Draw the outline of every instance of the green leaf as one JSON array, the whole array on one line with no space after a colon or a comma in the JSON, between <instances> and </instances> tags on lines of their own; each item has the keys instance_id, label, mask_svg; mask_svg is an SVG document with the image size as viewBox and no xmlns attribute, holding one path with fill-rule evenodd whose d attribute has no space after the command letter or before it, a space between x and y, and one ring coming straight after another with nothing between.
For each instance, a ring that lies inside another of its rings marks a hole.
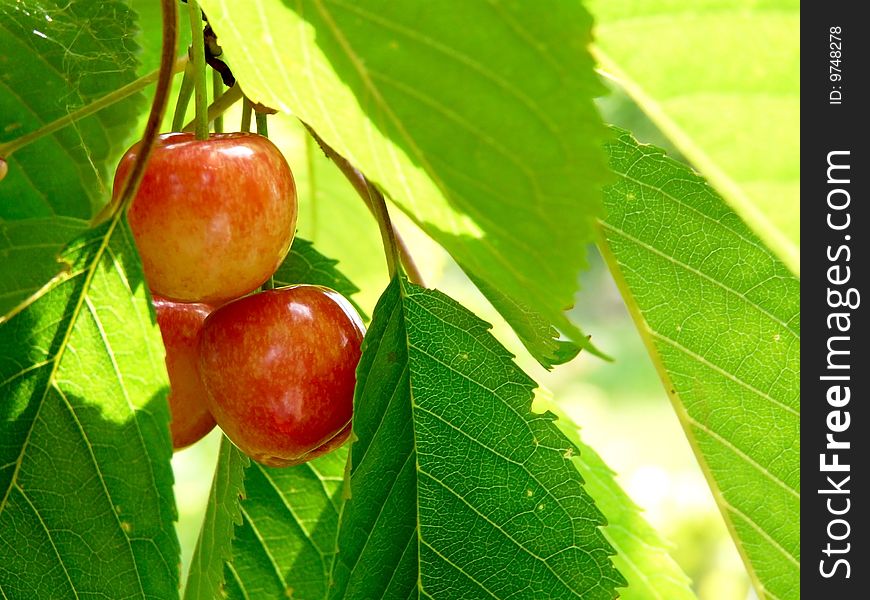
<instances>
[{"instance_id":1,"label":"green leaf","mask_svg":"<svg viewBox=\"0 0 870 600\"><path fill-rule=\"evenodd\" d=\"M580 346L590 344L563 312L573 305L578 273L585 264L586 245L594 238L594 218L600 214L600 188L608 174L601 146L606 134L591 98L602 92L587 49L592 21L579 2L561 2L542 10L536 3L507 1L445 3L345 2L341 0L258 1L256 7L219 0L207 0L202 3L243 88L252 99L294 114L314 128L328 143L360 169L473 276L538 360L548 366L565 359L559 330Z\"/></svg>"},{"instance_id":2,"label":"green leaf","mask_svg":"<svg viewBox=\"0 0 870 600\"><path fill-rule=\"evenodd\" d=\"M165 398L168 387L161 343L131 235L124 223L117 218L78 237L63 254L70 272L54 281L39 298L0 327L0 540L0 590L3 598L171 598L177 596L179 549L175 533L168 409Z\"/></svg>"},{"instance_id":3,"label":"green leaf","mask_svg":"<svg viewBox=\"0 0 870 600\"><path fill-rule=\"evenodd\" d=\"M160 3L153 0L124 0L136 17L136 28L135 43L138 47L136 53L139 64L137 72L140 76L159 70L162 45L162 9ZM191 33L187 21L187 14L180 11L179 16L180 20L177 41L177 55L185 53L191 41ZM180 83L178 77L174 83L173 92L169 97L176 98L178 89L174 86ZM167 128L171 122L172 110L166 115L165 123ZM187 9L181 6L182 11Z\"/></svg>"},{"instance_id":4,"label":"green leaf","mask_svg":"<svg viewBox=\"0 0 870 600\"><path fill-rule=\"evenodd\" d=\"M137 94L20 149L7 158L10 170L0 187L0 321L62 270L57 258L64 245L84 230L95 208L103 204L111 191L111 172L144 102ZM135 29L135 17L125 3L113 0L97 2L86 0L50 0L38 3L0 2L0 158L5 154L4 144L59 118L124 85L135 78L137 47L130 37Z\"/></svg>"},{"instance_id":5,"label":"green leaf","mask_svg":"<svg viewBox=\"0 0 870 600\"><path fill-rule=\"evenodd\" d=\"M358 375L350 469L350 498L342 508L331 598L404 598L418 595L435 598L615 598L615 587L625 583L610 561L611 550L599 528L604 523L570 457L576 450L554 425L552 416L531 413L533 382L513 364L512 357L488 332L490 326L444 295L395 279L382 296L365 340Z\"/></svg>"},{"instance_id":6,"label":"green leaf","mask_svg":"<svg viewBox=\"0 0 870 600\"><path fill-rule=\"evenodd\" d=\"M192 560L183 598L193 600L221 597L225 562L231 559L232 554L231 545L233 539L235 526L241 524L241 514L239 508L239 501L244 492L244 470L250 461L224 437L221 446L203 525Z\"/></svg>"},{"instance_id":7,"label":"green leaf","mask_svg":"<svg viewBox=\"0 0 870 600\"><path fill-rule=\"evenodd\" d=\"M233 560L225 569L226 597L233 599L293 597L303 600L326 598L329 569L335 549L337 525L342 493L347 450L342 448L329 454L299 466L287 468L268 468L253 462L245 471L246 499L241 503L242 525L236 529L233 545Z\"/></svg>"},{"instance_id":8,"label":"green leaf","mask_svg":"<svg viewBox=\"0 0 870 600\"><path fill-rule=\"evenodd\" d=\"M800 80L799 1L698 0L694 2L614 0L590 0L591 9L596 18L596 56L604 70L612 74L674 144L698 168L738 214L795 274L799 272Z\"/></svg>"},{"instance_id":9,"label":"green leaf","mask_svg":"<svg viewBox=\"0 0 870 600\"><path fill-rule=\"evenodd\" d=\"M190 600L221 597L234 599L287 597L291 589L293 599L320 599L326 597L329 571L335 550L338 516L342 500L341 491L347 455L345 447L308 463L288 468L269 468L250 461L224 437L204 523L193 559L185 595Z\"/></svg>"},{"instance_id":10,"label":"green leaf","mask_svg":"<svg viewBox=\"0 0 870 600\"><path fill-rule=\"evenodd\" d=\"M38 218L15 221L0 221L0 323L27 299L36 294L39 289L62 269L63 265L59 260L59 254L67 242L86 229L88 223L79 219L60 217L56 218Z\"/></svg>"},{"instance_id":11,"label":"green leaf","mask_svg":"<svg viewBox=\"0 0 870 600\"><path fill-rule=\"evenodd\" d=\"M654 148L639 145L624 131L610 147L612 169L622 177L604 193L608 216L602 224L604 254L655 361L681 421L714 490L716 498L752 574L760 597L782 600L799 597L800 553L800 283L701 177Z\"/></svg>"},{"instance_id":12,"label":"green leaf","mask_svg":"<svg viewBox=\"0 0 870 600\"><path fill-rule=\"evenodd\" d=\"M670 555L668 545L654 528L646 521L638 508L616 481L615 474L592 448L582 442L578 427L555 403L539 390L535 400L535 409L549 410L558 417L556 424L565 436L579 449L579 454L572 458L584 479L586 488L607 520L607 524L603 529L605 537L617 552L613 557L614 564L625 577L628 583L620 592L620 600L696 600L696 596L691 590L689 578Z\"/></svg>"},{"instance_id":13,"label":"green leaf","mask_svg":"<svg viewBox=\"0 0 870 600\"><path fill-rule=\"evenodd\" d=\"M4 119L0 135L0 144L35 130L132 81L136 75L135 16L123 1L111 0L95 2L88 0L48 0L39 3L5 2L0 5L0 111ZM135 95L19 150L8 158L9 173L0 185L0 219L61 216L88 219L111 193L110 171L143 103L142 95Z\"/></svg>"}]
</instances>

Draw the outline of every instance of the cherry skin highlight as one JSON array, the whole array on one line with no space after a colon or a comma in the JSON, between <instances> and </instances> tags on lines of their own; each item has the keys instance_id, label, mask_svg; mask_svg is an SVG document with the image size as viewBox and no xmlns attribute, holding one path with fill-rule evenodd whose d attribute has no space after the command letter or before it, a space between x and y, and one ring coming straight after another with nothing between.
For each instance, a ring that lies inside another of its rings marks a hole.
<instances>
[{"instance_id":1,"label":"cherry skin highlight","mask_svg":"<svg viewBox=\"0 0 870 600\"><path fill-rule=\"evenodd\" d=\"M287 466L302 463L341 445L350 434L356 368L360 358L364 328L354 308L337 292L320 286L298 285L259 293L228 303L211 314L203 326L200 349L200 371L207 393L209 409L226 435L252 459L269 466Z\"/></svg>"},{"instance_id":2,"label":"cherry skin highlight","mask_svg":"<svg viewBox=\"0 0 870 600\"><path fill-rule=\"evenodd\" d=\"M199 339L203 323L212 309L208 305L177 303L155 296L153 302L166 353L165 360L170 382L169 404L171 416L170 429L174 449L180 449L198 441L213 429L216 423L208 409L205 390L199 374Z\"/></svg>"},{"instance_id":3,"label":"cherry skin highlight","mask_svg":"<svg viewBox=\"0 0 870 600\"><path fill-rule=\"evenodd\" d=\"M153 293L174 301L203 302L216 305L241 296L257 288L273 274L288 252L295 233L297 210L295 183L289 167L277 147L265 137L248 133L213 134L206 140L197 140L193 134L172 133L160 136L149 161L140 186L127 215L142 260L145 277ZM138 151L137 143L122 158L115 175L114 192L117 197Z\"/></svg>"}]
</instances>

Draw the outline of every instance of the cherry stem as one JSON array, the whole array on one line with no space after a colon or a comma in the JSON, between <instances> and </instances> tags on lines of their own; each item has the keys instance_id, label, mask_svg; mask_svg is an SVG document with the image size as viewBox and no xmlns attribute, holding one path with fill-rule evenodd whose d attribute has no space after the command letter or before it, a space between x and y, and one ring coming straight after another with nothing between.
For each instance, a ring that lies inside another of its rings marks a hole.
<instances>
[{"instance_id":1,"label":"cherry stem","mask_svg":"<svg viewBox=\"0 0 870 600\"><path fill-rule=\"evenodd\" d=\"M357 170L357 177L364 181L369 199L368 204L379 225L384 245L389 274L391 278L396 277L399 269L396 261L400 259L400 254L396 231L390 219L384 196L362 173Z\"/></svg>"},{"instance_id":2,"label":"cherry stem","mask_svg":"<svg viewBox=\"0 0 870 600\"><path fill-rule=\"evenodd\" d=\"M202 12L196 0L188 0L188 8L192 39L192 58L194 78L195 98L195 134L197 139L204 140L208 138L209 132L209 122L207 114L208 103L206 77L205 44L203 32Z\"/></svg>"},{"instance_id":3,"label":"cherry stem","mask_svg":"<svg viewBox=\"0 0 870 600\"><path fill-rule=\"evenodd\" d=\"M220 98L224 92L223 81L220 73L216 70L212 70L212 87L213 91L212 95L213 101L213 106ZM222 114L215 117L213 121L213 128L215 133L223 133L223 118Z\"/></svg>"},{"instance_id":4,"label":"cherry stem","mask_svg":"<svg viewBox=\"0 0 870 600\"><path fill-rule=\"evenodd\" d=\"M251 131L251 123L253 111L253 106L250 100L246 97L244 97L243 104L241 121L240 130L247 133Z\"/></svg>"},{"instance_id":5,"label":"cherry stem","mask_svg":"<svg viewBox=\"0 0 870 600\"><path fill-rule=\"evenodd\" d=\"M144 174L146 165L157 140L162 120L169 102L172 78L178 62L174 60L178 33L178 24L175 0L161 0L162 20L162 41L160 67L157 73L157 86L140 145L129 174L125 181L117 202L110 202L92 221L93 227L108 217L116 218L122 215L134 197Z\"/></svg>"},{"instance_id":6,"label":"cherry stem","mask_svg":"<svg viewBox=\"0 0 870 600\"><path fill-rule=\"evenodd\" d=\"M238 84L236 84L225 92L210 105L206 111L207 117L207 123L218 120L216 119L222 115L234 104L242 98L242 93ZM189 132L194 131L198 120L194 119L186 124L180 131Z\"/></svg>"},{"instance_id":7,"label":"cherry stem","mask_svg":"<svg viewBox=\"0 0 870 600\"><path fill-rule=\"evenodd\" d=\"M389 273L392 278L397 272L396 256L398 257L410 281L420 286L424 286L423 278L406 245L390 219L384 196L376 186L372 183L346 159L329 146L309 125L302 123L324 152L345 176L360 196L378 223L384 244Z\"/></svg>"},{"instance_id":8,"label":"cherry stem","mask_svg":"<svg viewBox=\"0 0 870 600\"><path fill-rule=\"evenodd\" d=\"M257 130L258 134L264 137L268 137L267 114L259 112L255 112L255 118Z\"/></svg>"},{"instance_id":9,"label":"cherry stem","mask_svg":"<svg viewBox=\"0 0 870 600\"><path fill-rule=\"evenodd\" d=\"M172 124L172 131L181 131L183 126L188 106L194 90L194 80L193 65L189 60L185 67L182 81L174 112Z\"/></svg>"},{"instance_id":10,"label":"cherry stem","mask_svg":"<svg viewBox=\"0 0 870 600\"><path fill-rule=\"evenodd\" d=\"M310 231L314 232L318 231L318 221L317 198L316 189L317 191L317 178L315 164L313 157L316 151L315 146L317 143L311 135L305 137L305 145L306 167L311 197L309 204L309 211L308 222L310 226Z\"/></svg>"},{"instance_id":11,"label":"cherry stem","mask_svg":"<svg viewBox=\"0 0 870 600\"><path fill-rule=\"evenodd\" d=\"M77 121L92 115L106 108L139 92L157 80L161 70L155 70L88 104L29 133L0 145L0 160L7 158L14 152ZM188 62L187 56L176 59L171 69L170 75L174 74L183 70Z\"/></svg>"}]
</instances>

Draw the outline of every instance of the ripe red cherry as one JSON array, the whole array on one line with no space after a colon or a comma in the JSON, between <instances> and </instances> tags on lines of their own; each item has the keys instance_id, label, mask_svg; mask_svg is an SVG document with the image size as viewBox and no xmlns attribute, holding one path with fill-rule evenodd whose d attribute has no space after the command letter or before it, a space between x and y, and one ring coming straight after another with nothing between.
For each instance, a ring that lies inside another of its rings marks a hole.
<instances>
[{"instance_id":1,"label":"ripe red cherry","mask_svg":"<svg viewBox=\"0 0 870 600\"><path fill-rule=\"evenodd\" d=\"M215 421L208 409L205 390L199 374L199 339L203 323L212 308L203 304L176 303L155 296L153 302L166 353L166 365L170 382L169 404L171 416L170 429L174 448L179 449L195 443L215 427Z\"/></svg>"},{"instance_id":2,"label":"ripe red cherry","mask_svg":"<svg viewBox=\"0 0 870 600\"><path fill-rule=\"evenodd\" d=\"M341 295L327 288L307 284L262 292L239 299L218 309L209 316L203 328L200 350L200 372L208 394L209 409L224 432L241 450L256 461L271 466L287 466L304 462L336 447L345 441L350 433L356 368L359 361L364 328L355 310Z\"/></svg>"},{"instance_id":3,"label":"ripe red cherry","mask_svg":"<svg viewBox=\"0 0 870 600\"><path fill-rule=\"evenodd\" d=\"M173 133L160 136L151 156L140 187L128 213L128 219L141 257L146 278L153 293L175 301L204 302L216 305L241 296L255 289L273 274L289 250L295 231L297 208L295 185L291 171L279 150L266 137L245 133L213 134L206 140L197 140L193 134ZM115 195L119 193L138 150L138 143L124 155L115 174Z\"/></svg>"}]
</instances>

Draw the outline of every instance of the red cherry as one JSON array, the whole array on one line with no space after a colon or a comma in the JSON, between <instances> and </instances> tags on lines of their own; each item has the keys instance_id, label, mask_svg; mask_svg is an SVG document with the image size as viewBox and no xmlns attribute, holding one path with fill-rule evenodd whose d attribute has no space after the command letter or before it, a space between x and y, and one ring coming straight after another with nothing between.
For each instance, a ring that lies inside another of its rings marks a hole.
<instances>
[{"instance_id":1,"label":"red cherry","mask_svg":"<svg viewBox=\"0 0 870 600\"><path fill-rule=\"evenodd\" d=\"M201 304L176 303L155 296L153 302L166 353L166 365L170 382L169 404L171 416L170 429L174 448L179 449L197 442L215 427L215 421L208 409L205 390L199 374L199 339L203 323L211 311L211 307Z\"/></svg>"},{"instance_id":2,"label":"red cherry","mask_svg":"<svg viewBox=\"0 0 870 600\"><path fill-rule=\"evenodd\" d=\"M270 466L287 466L307 461L340 445L350 434L356 368L359 361L364 328L355 310L341 295L327 288L307 284L262 292L234 301L212 312L203 326L200 350L200 372L207 391L209 408L226 435L252 459Z\"/></svg>"},{"instance_id":3,"label":"red cherry","mask_svg":"<svg viewBox=\"0 0 870 600\"><path fill-rule=\"evenodd\" d=\"M149 161L141 184L128 213L128 219L141 257L146 278L152 292L172 300L205 302L217 305L253 291L273 274L288 252L295 232L297 209L295 185L291 171L277 147L265 137L246 133L213 134L206 140L197 140L193 134L173 133L160 136ZM138 150L138 143L124 155L115 174L115 195L119 193Z\"/></svg>"}]
</instances>

